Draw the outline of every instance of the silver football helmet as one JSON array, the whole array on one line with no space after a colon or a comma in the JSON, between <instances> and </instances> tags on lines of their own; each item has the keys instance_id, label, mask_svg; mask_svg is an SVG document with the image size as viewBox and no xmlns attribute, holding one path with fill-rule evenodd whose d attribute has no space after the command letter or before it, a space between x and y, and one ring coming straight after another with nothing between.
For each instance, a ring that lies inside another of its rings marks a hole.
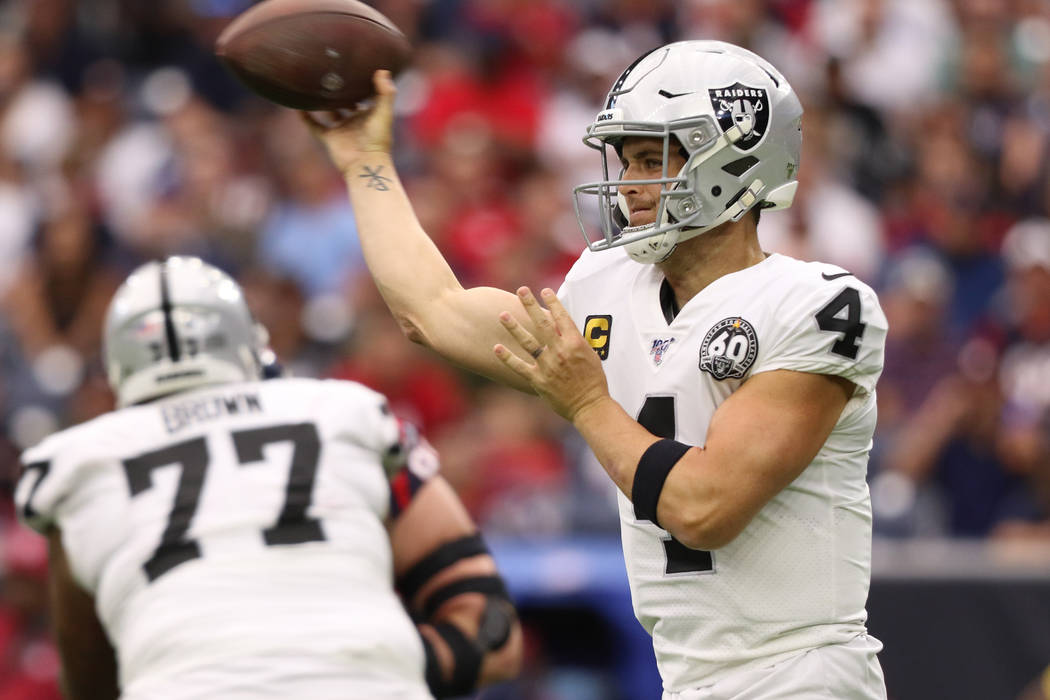
<instances>
[{"instance_id":1,"label":"silver football helmet","mask_svg":"<svg viewBox=\"0 0 1050 700\"><path fill-rule=\"evenodd\" d=\"M801 145L801 104L788 82L770 63L746 49L720 41L693 40L669 44L641 56L619 76L594 122L588 128L583 142L601 152L605 180L578 185L574 190L577 217L589 249L602 250L623 245L634 260L653 264L668 258L677 244L729 221L737 221L754 206L775 209L790 207L796 188ZM655 223L630 227L628 206L618 188L626 181L610 177L610 159L617 168L624 138L631 136L663 138L663 173L659 179L636 181L632 184L663 184ZM601 238L592 241L580 195L597 195ZM668 156L681 148L688 160L678 173L668 173Z\"/></svg>"},{"instance_id":2,"label":"silver football helmet","mask_svg":"<svg viewBox=\"0 0 1050 700\"><path fill-rule=\"evenodd\" d=\"M254 320L246 304L241 288L229 275L195 257L172 257L162 262L149 262L136 269L118 289L108 309L104 329L104 359L109 382L121 407L200 386L257 379L261 378L268 337L265 329Z\"/></svg>"}]
</instances>

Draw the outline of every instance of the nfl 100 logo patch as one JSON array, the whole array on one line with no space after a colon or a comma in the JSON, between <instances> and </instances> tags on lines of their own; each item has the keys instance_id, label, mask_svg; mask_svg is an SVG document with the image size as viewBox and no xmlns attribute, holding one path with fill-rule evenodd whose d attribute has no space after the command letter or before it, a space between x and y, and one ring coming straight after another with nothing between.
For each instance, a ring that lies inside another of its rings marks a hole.
<instances>
[{"instance_id":1,"label":"nfl 100 logo patch","mask_svg":"<svg viewBox=\"0 0 1050 700\"><path fill-rule=\"evenodd\" d=\"M660 366L663 362L671 346L675 341L674 337L663 339L653 339L650 350L650 355L653 362L656 366Z\"/></svg>"},{"instance_id":2,"label":"nfl 100 logo patch","mask_svg":"<svg viewBox=\"0 0 1050 700\"><path fill-rule=\"evenodd\" d=\"M699 368L720 381L731 378L742 378L755 362L758 350L758 340L753 326L741 317L729 317L719 322L707 332L700 348Z\"/></svg>"}]
</instances>

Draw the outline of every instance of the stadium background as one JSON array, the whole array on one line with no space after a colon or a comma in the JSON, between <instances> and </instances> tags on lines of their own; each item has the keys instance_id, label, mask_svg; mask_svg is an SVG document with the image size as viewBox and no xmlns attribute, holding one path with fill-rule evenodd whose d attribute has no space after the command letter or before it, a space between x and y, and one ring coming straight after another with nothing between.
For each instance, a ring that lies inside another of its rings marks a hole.
<instances>
[{"instance_id":1,"label":"stadium background","mask_svg":"<svg viewBox=\"0 0 1050 700\"><path fill-rule=\"evenodd\" d=\"M637 54L661 42L714 37L752 48L782 68L806 108L800 191L793 209L764 215L760 234L766 249L841 264L878 289L891 326L871 475L877 539L871 625L889 645L883 656L892 697L1016 698L1050 660L1050 142L1050 4L1042 0L378 0L373 3L407 33L416 47L416 63L399 81L396 159L420 218L465 284L556 286L583 245L569 197L574 183L597 179L598 158L579 141L613 79ZM175 253L198 254L235 274L284 363L293 373L356 379L388 394L400 414L421 424L443 455L444 470L492 541L524 613L530 637L523 680L482 694L486 699L657 698L649 643L629 612L610 483L567 426L537 401L460 373L402 338L383 307L363 265L343 184L295 115L247 95L215 61L210 46L244 0L2 0L0 12L0 475L9 493L21 447L113 407L98 358L101 313L122 276L145 259ZM56 657L46 635L43 541L15 525L8 497L0 524L0 699L55 698Z\"/></svg>"}]
</instances>

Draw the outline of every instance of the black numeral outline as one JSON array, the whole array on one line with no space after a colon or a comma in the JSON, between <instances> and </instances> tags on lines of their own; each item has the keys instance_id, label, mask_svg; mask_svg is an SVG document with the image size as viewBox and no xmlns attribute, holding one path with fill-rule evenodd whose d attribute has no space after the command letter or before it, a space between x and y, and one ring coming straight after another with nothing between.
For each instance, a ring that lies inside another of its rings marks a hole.
<instances>
[{"instance_id":1,"label":"black numeral outline","mask_svg":"<svg viewBox=\"0 0 1050 700\"><path fill-rule=\"evenodd\" d=\"M200 544L195 540L185 537L196 512L209 460L207 445L203 436L192 439L124 460L123 462L132 498L153 486L152 473L154 469L177 464L181 468L172 508L168 517L168 522L157 547L142 567L151 583L176 566L201 556Z\"/></svg>"},{"instance_id":2,"label":"black numeral outline","mask_svg":"<svg viewBox=\"0 0 1050 700\"><path fill-rule=\"evenodd\" d=\"M262 531L266 545L292 544L325 540L320 521L306 516L306 511L311 502L320 453L320 439L314 423L302 423L239 431L232 434L239 463L245 465L262 461L265 445L288 441L292 442L293 452L282 510L275 525Z\"/></svg>"},{"instance_id":3,"label":"black numeral outline","mask_svg":"<svg viewBox=\"0 0 1050 700\"><path fill-rule=\"evenodd\" d=\"M164 466L179 465L180 473L173 503L166 526L157 547L142 567L150 583L180 564L202 557L199 541L186 536L196 513L210 460L208 446L204 437L198 437L123 460L131 497L136 496L153 487L153 470ZM261 533L267 546L326 540L319 520L305 516L311 501L320 455L320 440L315 424L301 423L238 431L231 434L239 464L244 466L263 461L265 445L288 441L292 442L292 458L285 490L285 499L275 524ZM30 491L30 499L46 472L48 463L35 463L26 467L41 468L43 472Z\"/></svg>"},{"instance_id":4,"label":"black numeral outline","mask_svg":"<svg viewBox=\"0 0 1050 700\"><path fill-rule=\"evenodd\" d=\"M638 414L636 421L657 437L675 439L677 431L676 410L676 397L672 395L648 395ZM690 549L672 537L662 540L666 558L665 575L677 575L691 573L714 573L713 553L709 551Z\"/></svg>"},{"instance_id":5,"label":"black numeral outline","mask_svg":"<svg viewBox=\"0 0 1050 700\"><path fill-rule=\"evenodd\" d=\"M836 340L830 349L831 352L852 360L856 360L859 350L859 341L863 336L867 325L861 321L861 302L858 290L853 287L845 287L842 291L820 310L815 315L819 329L823 331L843 334L841 339ZM847 309L847 315L845 319L836 316L843 308Z\"/></svg>"},{"instance_id":6,"label":"black numeral outline","mask_svg":"<svg viewBox=\"0 0 1050 700\"><path fill-rule=\"evenodd\" d=\"M31 473L36 473L36 479L29 488L21 514L24 520L29 520L37 516L37 511L31 507L32 500L38 489L50 470L51 465L50 461L39 461L24 465L20 480L29 479Z\"/></svg>"}]
</instances>

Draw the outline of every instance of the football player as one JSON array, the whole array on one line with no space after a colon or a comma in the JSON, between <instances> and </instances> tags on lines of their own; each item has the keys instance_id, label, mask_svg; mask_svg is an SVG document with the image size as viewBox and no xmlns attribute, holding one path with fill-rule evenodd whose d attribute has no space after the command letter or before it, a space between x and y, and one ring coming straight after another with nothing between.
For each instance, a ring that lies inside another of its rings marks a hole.
<instances>
[{"instance_id":1,"label":"football player","mask_svg":"<svg viewBox=\"0 0 1050 700\"><path fill-rule=\"evenodd\" d=\"M871 511L865 472L876 416L875 386L882 369L886 321L873 290L844 269L763 252L756 233L761 210L789 207L797 187L802 108L789 83L772 65L749 51L719 41L683 41L658 48L640 57L619 76L584 140L601 154L605 179L576 187L577 212L588 246L556 295L462 287L416 219L395 174L390 152L393 86L387 73L376 73L376 104L339 125L321 125L306 117L346 179L368 265L386 301L408 337L479 373L544 398L579 430L619 490L622 537L635 613L652 636L666 698L885 698L877 640L867 635L865 605L870 581ZM598 200L596 228L579 201L590 195Z\"/></svg>"},{"instance_id":2,"label":"football player","mask_svg":"<svg viewBox=\"0 0 1050 700\"><path fill-rule=\"evenodd\" d=\"M175 257L139 267L116 292L106 317L104 360L120 409L49 437L27 452L15 496L21 518L48 537L54 624L68 697L141 699L216 698L415 699L464 695L480 685L512 676L521 661L521 630L505 588L477 530L449 485L438 474L438 457L416 430L392 416L384 397L354 382L283 378L263 381L267 333L254 322L238 285L228 275L196 258Z\"/></svg>"}]
</instances>

